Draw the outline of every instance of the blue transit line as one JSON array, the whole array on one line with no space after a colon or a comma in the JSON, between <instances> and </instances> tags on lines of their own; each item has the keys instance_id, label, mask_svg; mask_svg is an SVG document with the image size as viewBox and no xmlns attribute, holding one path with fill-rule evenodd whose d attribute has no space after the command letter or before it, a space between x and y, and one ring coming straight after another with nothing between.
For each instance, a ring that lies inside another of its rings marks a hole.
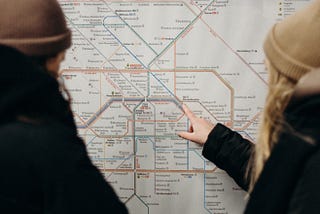
<instances>
[{"instance_id":1,"label":"blue transit line","mask_svg":"<svg viewBox=\"0 0 320 214\"><path fill-rule=\"evenodd\" d=\"M145 96L144 95L131 81L121 72L118 73L133 87L141 96ZM107 76L105 74L104 72L104 76Z\"/></svg>"},{"instance_id":2,"label":"blue transit line","mask_svg":"<svg viewBox=\"0 0 320 214\"><path fill-rule=\"evenodd\" d=\"M155 150L156 146L155 142L149 137L146 137L149 139L153 146L153 150Z\"/></svg>"},{"instance_id":3,"label":"blue transit line","mask_svg":"<svg viewBox=\"0 0 320 214\"><path fill-rule=\"evenodd\" d=\"M119 44L129 52L132 56L133 57L146 69L148 70L148 68L144 65L142 61L140 61L138 57L133 53L122 43L118 37L109 30L105 24L105 20L108 18L110 18L110 16L108 16L104 18L103 23L104 28L116 39Z\"/></svg>"},{"instance_id":4,"label":"blue transit line","mask_svg":"<svg viewBox=\"0 0 320 214\"><path fill-rule=\"evenodd\" d=\"M142 61L140 61L138 57L133 53L122 43L118 37L109 30L105 24L105 20L108 18L110 18L110 16L108 16L104 18L103 23L104 28L118 41L120 45L128 51L130 55L136 59L144 68L144 69L149 70L149 66L148 68ZM168 93L176 99L178 100L177 98L172 91L170 91L160 79L156 77L156 75L151 72L148 72L166 89L166 90ZM112 18L114 17L113 15Z\"/></svg>"},{"instance_id":5,"label":"blue transit line","mask_svg":"<svg viewBox=\"0 0 320 214\"><path fill-rule=\"evenodd\" d=\"M156 55L159 54L148 44L147 43L132 27L120 16L116 13L115 13L120 20L133 32L136 33L134 34L140 38L138 39L141 39L144 44Z\"/></svg>"},{"instance_id":6,"label":"blue transit line","mask_svg":"<svg viewBox=\"0 0 320 214\"><path fill-rule=\"evenodd\" d=\"M204 162L204 167L205 165L205 161L206 161L202 155L200 155L196 149L192 149L189 151L192 151L201 158Z\"/></svg>"},{"instance_id":7,"label":"blue transit line","mask_svg":"<svg viewBox=\"0 0 320 214\"><path fill-rule=\"evenodd\" d=\"M155 152L155 142L150 139L152 138L148 137L150 136L144 137L140 136L142 137L137 137L135 138L137 142L139 139L145 139L149 140L152 144L152 147ZM137 152L138 150L138 145L136 144Z\"/></svg>"},{"instance_id":8,"label":"blue transit line","mask_svg":"<svg viewBox=\"0 0 320 214\"><path fill-rule=\"evenodd\" d=\"M114 97L109 100L85 123L87 124L77 126L77 128L81 129L88 128L103 112L114 102L141 102L145 101L145 98L125 98L125 99L121 97ZM148 101L154 102L155 101L159 101L172 102L176 104L178 106L180 106L180 103L177 102L177 100L170 98L148 98Z\"/></svg>"},{"instance_id":9,"label":"blue transit line","mask_svg":"<svg viewBox=\"0 0 320 214\"><path fill-rule=\"evenodd\" d=\"M161 85L165 88L167 92L177 100L179 99L174 95L174 93L168 89L162 81L158 78L157 78L155 74L151 72L149 72Z\"/></svg>"},{"instance_id":10,"label":"blue transit line","mask_svg":"<svg viewBox=\"0 0 320 214\"><path fill-rule=\"evenodd\" d=\"M86 146L87 146L93 142L93 140L95 140L97 136L94 136L87 144L86 142Z\"/></svg>"},{"instance_id":11,"label":"blue transit line","mask_svg":"<svg viewBox=\"0 0 320 214\"><path fill-rule=\"evenodd\" d=\"M206 163L205 163L206 161L203 156L198 153L197 150L193 149L195 150L191 150L196 154L203 160L204 172L203 177L204 175L204 187L203 185L204 189L203 187L204 197L204 208L207 212L208 210L208 213L211 213L206 206L206 196L205 198L206 194L206 189L205 191L206 183Z\"/></svg>"},{"instance_id":12,"label":"blue transit line","mask_svg":"<svg viewBox=\"0 0 320 214\"><path fill-rule=\"evenodd\" d=\"M238 132L239 134L243 133L242 136L244 134L248 137L251 142L255 142L255 141L246 131L243 130Z\"/></svg>"},{"instance_id":13,"label":"blue transit line","mask_svg":"<svg viewBox=\"0 0 320 214\"><path fill-rule=\"evenodd\" d=\"M112 11L113 11L113 13L116 15L111 17L118 17L125 25L141 39L145 45L149 47L152 51L153 53L154 51L155 55L159 54L148 44L147 43L132 27L119 15L115 12L110 8L109 3L108 5L105 1L101 1Z\"/></svg>"}]
</instances>

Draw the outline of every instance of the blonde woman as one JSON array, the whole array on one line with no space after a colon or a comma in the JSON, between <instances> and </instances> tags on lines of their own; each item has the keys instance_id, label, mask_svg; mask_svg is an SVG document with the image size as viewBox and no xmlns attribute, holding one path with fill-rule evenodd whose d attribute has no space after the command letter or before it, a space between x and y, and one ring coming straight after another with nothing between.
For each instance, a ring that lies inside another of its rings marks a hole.
<instances>
[{"instance_id":1,"label":"blonde woman","mask_svg":"<svg viewBox=\"0 0 320 214\"><path fill-rule=\"evenodd\" d=\"M221 124L213 124L196 116L187 106L183 105L184 110L191 123L190 129L186 132L177 133L181 137L203 145L203 155L229 174L243 189L250 192L250 196L245 213L309 213L320 213L320 152L319 148L320 138L320 70L313 70L320 66L320 1L316 0L302 10L273 26L266 38L264 45L264 49L266 56L266 65L269 72L269 89L256 145L245 139L240 135Z\"/></svg>"}]
</instances>

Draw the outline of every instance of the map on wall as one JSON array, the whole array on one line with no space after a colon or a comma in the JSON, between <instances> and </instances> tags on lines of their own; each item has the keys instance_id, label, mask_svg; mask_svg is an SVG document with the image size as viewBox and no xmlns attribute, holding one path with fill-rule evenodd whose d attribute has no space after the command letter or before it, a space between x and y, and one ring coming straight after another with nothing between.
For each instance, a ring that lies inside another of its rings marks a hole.
<instances>
[{"instance_id":1,"label":"map on wall","mask_svg":"<svg viewBox=\"0 0 320 214\"><path fill-rule=\"evenodd\" d=\"M270 27L276 22L293 13L309 1L303 0L185 0L178 1L164 0L109 1L87 0L59 0L73 34L73 46L69 49L61 71L62 77L72 96L72 106L80 137L84 139L91 159L100 170L132 214L185 213L183 214L222 213L236 214L244 211L246 193L239 188L226 173L202 157L202 148L194 143L180 138L176 133L188 129L189 123L181 108L182 103L188 105L195 114L213 122L218 122L226 125L254 142L267 89L267 72L264 65L263 41Z\"/></svg>"}]
</instances>

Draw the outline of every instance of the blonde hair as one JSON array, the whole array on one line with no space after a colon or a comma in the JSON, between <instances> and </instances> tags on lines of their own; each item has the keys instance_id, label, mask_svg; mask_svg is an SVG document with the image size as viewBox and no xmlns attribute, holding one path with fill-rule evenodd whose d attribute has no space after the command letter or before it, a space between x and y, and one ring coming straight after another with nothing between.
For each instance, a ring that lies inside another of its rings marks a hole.
<instances>
[{"instance_id":1,"label":"blonde hair","mask_svg":"<svg viewBox=\"0 0 320 214\"><path fill-rule=\"evenodd\" d=\"M279 136L280 132L284 129L284 122L283 113L293 93L293 89L296 83L296 81L290 79L285 76L279 72L271 65L268 66L269 74L269 89L265 104L264 110L261 123L256 146L248 167L247 176L250 176L250 182L249 191L251 192L257 180L258 179L266 161L268 159L273 148L278 141Z\"/></svg>"}]
</instances>

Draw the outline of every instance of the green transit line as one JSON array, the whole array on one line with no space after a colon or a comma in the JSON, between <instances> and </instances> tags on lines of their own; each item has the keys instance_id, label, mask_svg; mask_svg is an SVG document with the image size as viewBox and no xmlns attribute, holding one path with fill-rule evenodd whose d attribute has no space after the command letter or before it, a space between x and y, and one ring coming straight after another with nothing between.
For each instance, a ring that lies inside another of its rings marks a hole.
<instances>
[{"instance_id":1,"label":"green transit line","mask_svg":"<svg viewBox=\"0 0 320 214\"><path fill-rule=\"evenodd\" d=\"M176 37L176 38L171 41L167 46L168 47L165 47L163 51L161 51L159 55L154 58L148 65L148 69L152 63L156 60L157 60L159 56L160 56L172 46L175 41L177 41L177 40L182 34L188 30L190 26L194 24L204 12L215 0L211 0L213 1L207 5L201 12L201 13L194 18L191 23L187 25L185 29L180 32Z\"/></svg>"}]
</instances>

